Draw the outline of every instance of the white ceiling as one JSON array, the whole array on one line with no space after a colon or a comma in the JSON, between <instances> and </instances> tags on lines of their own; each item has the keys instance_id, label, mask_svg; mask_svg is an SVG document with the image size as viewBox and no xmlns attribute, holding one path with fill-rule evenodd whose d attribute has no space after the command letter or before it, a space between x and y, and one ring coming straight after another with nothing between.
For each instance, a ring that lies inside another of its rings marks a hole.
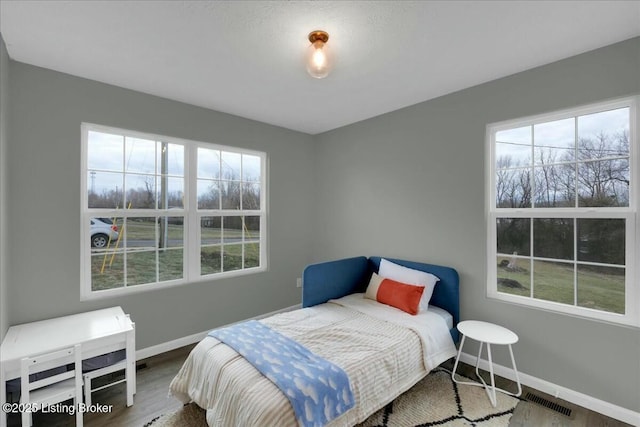
<instances>
[{"instance_id":1,"label":"white ceiling","mask_svg":"<svg viewBox=\"0 0 640 427\"><path fill-rule=\"evenodd\" d=\"M640 1L186 1L1 1L0 6L0 29L11 59L312 134L323 132L491 80L640 35ZM320 81L307 76L303 61L309 31L317 29L328 31L335 58L333 73Z\"/></svg>"}]
</instances>

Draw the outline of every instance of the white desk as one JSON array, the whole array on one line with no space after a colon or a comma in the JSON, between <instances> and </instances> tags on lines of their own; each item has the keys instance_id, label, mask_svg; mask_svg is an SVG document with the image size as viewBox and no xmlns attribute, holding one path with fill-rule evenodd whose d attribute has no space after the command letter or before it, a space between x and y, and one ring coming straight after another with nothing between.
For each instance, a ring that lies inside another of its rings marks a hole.
<instances>
[{"instance_id":1,"label":"white desk","mask_svg":"<svg viewBox=\"0 0 640 427\"><path fill-rule=\"evenodd\" d=\"M79 344L83 360L122 349L126 350L126 367L125 372L127 395L127 406L133 405L133 396L135 392L135 325L119 306L105 309L13 326L9 328L0 348L0 404L6 403L6 381L20 377L20 362L22 358L52 351ZM6 414L2 413L0 417L0 427L6 427Z\"/></svg>"}]
</instances>

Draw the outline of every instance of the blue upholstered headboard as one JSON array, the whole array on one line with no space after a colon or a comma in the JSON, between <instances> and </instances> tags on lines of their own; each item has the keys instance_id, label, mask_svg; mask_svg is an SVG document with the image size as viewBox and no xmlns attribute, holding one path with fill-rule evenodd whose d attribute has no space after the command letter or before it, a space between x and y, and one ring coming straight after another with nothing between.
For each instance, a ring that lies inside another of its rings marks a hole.
<instances>
[{"instance_id":1,"label":"blue upholstered headboard","mask_svg":"<svg viewBox=\"0 0 640 427\"><path fill-rule=\"evenodd\" d=\"M372 272L377 272L380 264L381 257L372 257L368 259L363 256L315 264L307 266L303 273L302 307L308 307L327 302L328 300L338 298L356 292L364 292L371 276ZM437 282L430 303L446 310L453 316L453 328L451 332L454 341L458 342L458 333L456 326L460 319L459 306L459 277L457 271L453 268L398 259L386 258L390 261L406 267L428 272L435 275L441 280Z\"/></svg>"}]
</instances>

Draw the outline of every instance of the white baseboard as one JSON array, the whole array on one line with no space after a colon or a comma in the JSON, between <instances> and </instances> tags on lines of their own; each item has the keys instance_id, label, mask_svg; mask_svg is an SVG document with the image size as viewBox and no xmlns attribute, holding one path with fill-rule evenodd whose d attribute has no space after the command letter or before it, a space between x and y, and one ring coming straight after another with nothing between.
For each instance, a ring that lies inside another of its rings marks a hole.
<instances>
[{"instance_id":1,"label":"white baseboard","mask_svg":"<svg viewBox=\"0 0 640 427\"><path fill-rule=\"evenodd\" d=\"M205 331L163 343L153 346L144 348L136 351L136 360L140 360L173 350L185 346L197 343L203 339L212 329ZM293 306L288 307L268 313L250 318L245 320L255 320L271 316L272 315L301 308L301 303ZM236 322L231 324L222 326L221 327L229 326L240 322Z\"/></svg>"},{"instance_id":2,"label":"white baseboard","mask_svg":"<svg viewBox=\"0 0 640 427\"><path fill-rule=\"evenodd\" d=\"M593 397L555 384L519 371L519 377L522 384L556 397L607 416L635 426L640 426L640 412L636 412ZM499 376L515 381L515 375L511 368L500 365L494 363L494 373ZM472 366L476 365L476 356L462 352L460 360ZM489 366L487 360L481 359L479 367L484 370L489 371Z\"/></svg>"}]
</instances>

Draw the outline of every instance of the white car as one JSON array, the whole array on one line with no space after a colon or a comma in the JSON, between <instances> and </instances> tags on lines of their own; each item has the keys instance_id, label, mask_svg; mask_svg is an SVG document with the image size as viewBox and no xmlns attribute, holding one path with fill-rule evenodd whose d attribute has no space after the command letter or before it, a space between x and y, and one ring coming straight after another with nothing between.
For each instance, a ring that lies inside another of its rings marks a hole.
<instances>
[{"instance_id":1,"label":"white car","mask_svg":"<svg viewBox=\"0 0 640 427\"><path fill-rule=\"evenodd\" d=\"M96 248L104 248L113 244L117 241L119 235L118 232L118 227L108 218L91 218L90 228L91 236L91 247Z\"/></svg>"}]
</instances>

